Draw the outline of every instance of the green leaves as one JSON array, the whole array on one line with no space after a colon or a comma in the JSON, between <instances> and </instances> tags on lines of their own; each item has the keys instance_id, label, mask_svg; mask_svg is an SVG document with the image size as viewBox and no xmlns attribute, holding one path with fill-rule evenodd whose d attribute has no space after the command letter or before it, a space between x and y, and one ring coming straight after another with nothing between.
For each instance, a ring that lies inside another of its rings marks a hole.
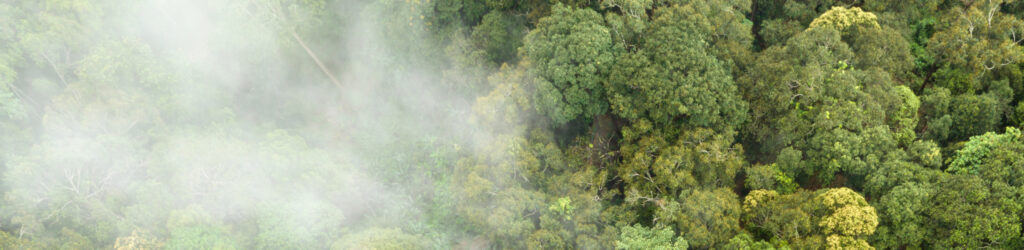
<instances>
[{"instance_id":1,"label":"green leaves","mask_svg":"<svg viewBox=\"0 0 1024 250\"><path fill-rule=\"evenodd\" d=\"M929 219L933 221L931 225L935 235L926 239L932 246L940 248L960 247L969 248L978 248L983 246L1010 247L1013 240L1018 237L1021 229L1021 223L1019 218L1022 208L1016 189L999 182L987 184L987 180L968 175L954 175L939 182L939 190L931 200L931 204L926 211Z\"/></svg>"},{"instance_id":2,"label":"green leaves","mask_svg":"<svg viewBox=\"0 0 1024 250\"><path fill-rule=\"evenodd\" d=\"M621 58L613 71L607 88L613 113L634 122L643 119L651 120L656 126L672 127L669 123L682 119L687 127L698 127L713 128L718 132L728 131L745 120L746 103L739 99L738 91L730 75L727 67L709 52L711 48L707 41L710 37L706 30L699 29L702 24L686 18L693 14L689 8L676 6L661 8L657 11L640 50Z\"/></svg>"},{"instance_id":3,"label":"green leaves","mask_svg":"<svg viewBox=\"0 0 1024 250\"><path fill-rule=\"evenodd\" d=\"M880 217L880 225L872 238L878 248L891 248L900 246L919 247L932 235L928 224L929 220L925 214L930 205L931 200L938 190L935 186L929 183L907 182L892 189L875 203Z\"/></svg>"},{"instance_id":4,"label":"green leaves","mask_svg":"<svg viewBox=\"0 0 1024 250\"><path fill-rule=\"evenodd\" d=\"M683 192L678 198L678 204L675 200L669 204L669 208L664 211L659 211L658 214L671 213L671 215L661 215L658 221L665 223L675 223L681 234L686 237L690 245L696 248L714 248L719 247L726 243L735 235L741 231L740 225L741 211L739 197L726 187L712 190L702 189L691 189Z\"/></svg>"},{"instance_id":5,"label":"green leaves","mask_svg":"<svg viewBox=\"0 0 1024 250\"><path fill-rule=\"evenodd\" d=\"M330 249L335 250L364 249L394 250L407 249L413 250L424 249L428 249L428 246L424 245L424 240L421 236L406 233L399 229L391 228L370 228L347 236L338 240L331 245Z\"/></svg>"},{"instance_id":6,"label":"green leaves","mask_svg":"<svg viewBox=\"0 0 1024 250\"><path fill-rule=\"evenodd\" d=\"M0 194L0 248L120 248L425 249L429 248L564 249L816 249L1021 248L1024 174L1024 72L1024 23L1020 1L656 0L384 0L371 2L312 0L136 1L51 0L0 2ZM319 94L325 89L309 82L336 71L343 96ZM153 2L155 11L187 3L153 24L137 9Z\"/></svg>"},{"instance_id":7,"label":"green leaves","mask_svg":"<svg viewBox=\"0 0 1024 250\"><path fill-rule=\"evenodd\" d=\"M516 51L521 45L522 41L523 30L525 30L524 21L504 12L498 11L492 11L484 16L480 24L473 28L472 37L477 46L485 50L490 60L497 62L515 61Z\"/></svg>"},{"instance_id":8,"label":"green leaves","mask_svg":"<svg viewBox=\"0 0 1024 250\"><path fill-rule=\"evenodd\" d=\"M836 6L817 17L810 23L809 28L824 27L830 27L840 31L844 31L853 26L863 26L877 28L879 27L876 15L870 12L863 12L859 7L848 8Z\"/></svg>"},{"instance_id":9,"label":"green leaves","mask_svg":"<svg viewBox=\"0 0 1024 250\"><path fill-rule=\"evenodd\" d=\"M650 228L637 224L636 225L623 227L619 240L616 241L616 249L632 250L649 249L665 250L672 249L689 249L688 241L681 236L674 238L675 234L672 229L668 227Z\"/></svg>"},{"instance_id":10,"label":"green leaves","mask_svg":"<svg viewBox=\"0 0 1024 250\"><path fill-rule=\"evenodd\" d=\"M562 197L557 200L554 204L551 204L547 209L552 212L562 216L564 220L572 220L572 216L574 212L575 208L572 204L571 198L567 197Z\"/></svg>"},{"instance_id":11,"label":"green leaves","mask_svg":"<svg viewBox=\"0 0 1024 250\"><path fill-rule=\"evenodd\" d=\"M870 206L862 196L854 191L847 188L839 188L837 189L830 189L821 193L815 198L815 202L820 204L825 211L825 215L818 224L822 229L825 234L832 234L850 237L862 237L869 236L873 234L878 223L878 219L874 208Z\"/></svg>"},{"instance_id":12,"label":"green leaves","mask_svg":"<svg viewBox=\"0 0 1024 250\"><path fill-rule=\"evenodd\" d=\"M561 5L554 5L551 16L542 18L536 28L525 37L523 48L525 59L531 61L533 67L531 71L536 77L534 81L536 92L535 100L538 111L552 120L555 124L563 124L580 117L589 117L605 113L608 108L603 85L603 81L613 63L611 35L602 18L597 12L589 9L575 9Z\"/></svg>"},{"instance_id":13,"label":"green leaves","mask_svg":"<svg viewBox=\"0 0 1024 250\"><path fill-rule=\"evenodd\" d=\"M767 233L773 238L785 239L796 247L811 248L871 248L865 239L873 234L879 222L876 212L861 195L847 188L836 188L834 189L822 189L812 193L801 191L793 194L781 195L774 191L754 190L744 199L743 208L745 221L752 226L753 231Z\"/></svg>"}]
</instances>

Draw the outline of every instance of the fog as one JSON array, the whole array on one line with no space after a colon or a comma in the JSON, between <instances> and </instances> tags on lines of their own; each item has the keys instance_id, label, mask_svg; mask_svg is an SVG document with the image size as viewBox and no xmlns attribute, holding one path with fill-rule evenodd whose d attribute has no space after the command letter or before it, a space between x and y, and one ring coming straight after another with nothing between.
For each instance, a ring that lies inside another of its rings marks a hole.
<instances>
[{"instance_id":1,"label":"fog","mask_svg":"<svg viewBox=\"0 0 1024 250\"><path fill-rule=\"evenodd\" d=\"M39 29L52 29L51 36L63 37L64 43L43 44L29 52L39 71L19 74L14 85L35 82L23 92L37 103L23 103L28 118L14 126L25 134L4 136L7 141L21 140L28 148L4 148L6 197L2 214L15 219L0 222L0 227L27 239L82 237L97 239L94 246L120 246L155 235L170 247L186 233L200 231L219 248L274 248L287 245L330 246L362 231L401 228L405 233L418 235L450 229L425 227L442 224L447 212L429 211L437 195L452 195L441 174L450 172L458 155L472 154L493 139L492 130L471 122L474 97L441 83L459 71L440 73L438 53L413 53L419 51L444 51L427 37L415 3L355 1L340 1L308 9L290 1L195 0L79 1L60 8L44 4L40 7L76 12L80 23L61 29L45 24ZM473 236L465 231L427 237L441 246ZM61 226L75 232L49 236Z\"/></svg>"}]
</instances>

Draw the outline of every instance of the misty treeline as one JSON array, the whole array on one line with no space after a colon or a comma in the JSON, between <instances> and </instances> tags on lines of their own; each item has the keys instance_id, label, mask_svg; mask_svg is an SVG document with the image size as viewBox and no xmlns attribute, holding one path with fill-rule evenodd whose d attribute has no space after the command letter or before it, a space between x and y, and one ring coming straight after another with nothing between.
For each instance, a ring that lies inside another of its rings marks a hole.
<instances>
[{"instance_id":1,"label":"misty treeline","mask_svg":"<svg viewBox=\"0 0 1024 250\"><path fill-rule=\"evenodd\" d=\"M1024 3L1012 0L304 0L2 0L0 12L0 249L815 249L1024 249L1024 49Z\"/></svg>"}]
</instances>

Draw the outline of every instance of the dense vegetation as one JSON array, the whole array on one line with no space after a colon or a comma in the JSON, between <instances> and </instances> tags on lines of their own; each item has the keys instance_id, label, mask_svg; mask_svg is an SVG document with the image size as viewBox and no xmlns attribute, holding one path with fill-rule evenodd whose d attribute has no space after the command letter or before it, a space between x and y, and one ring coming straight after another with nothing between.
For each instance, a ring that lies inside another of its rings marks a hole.
<instances>
[{"instance_id":1,"label":"dense vegetation","mask_svg":"<svg viewBox=\"0 0 1024 250\"><path fill-rule=\"evenodd\" d=\"M1024 248L1024 5L1016 0L458 0L199 0L191 1L44 0L0 1L0 249L666 249L879 249Z\"/></svg>"}]
</instances>

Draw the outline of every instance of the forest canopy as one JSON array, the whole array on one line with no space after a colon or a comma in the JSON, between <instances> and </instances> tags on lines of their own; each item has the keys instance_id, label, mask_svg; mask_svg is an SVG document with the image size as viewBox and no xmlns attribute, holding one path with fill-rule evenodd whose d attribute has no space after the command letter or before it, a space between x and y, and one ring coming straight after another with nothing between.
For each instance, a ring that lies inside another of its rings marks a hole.
<instances>
[{"instance_id":1,"label":"forest canopy","mask_svg":"<svg viewBox=\"0 0 1024 250\"><path fill-rule=\"evenodd\" d=\"M1024 2L1013 0L336 0L43 0L0 2L0 249L935 249L1024 249Z\"/></svg>"}]
</instances>

